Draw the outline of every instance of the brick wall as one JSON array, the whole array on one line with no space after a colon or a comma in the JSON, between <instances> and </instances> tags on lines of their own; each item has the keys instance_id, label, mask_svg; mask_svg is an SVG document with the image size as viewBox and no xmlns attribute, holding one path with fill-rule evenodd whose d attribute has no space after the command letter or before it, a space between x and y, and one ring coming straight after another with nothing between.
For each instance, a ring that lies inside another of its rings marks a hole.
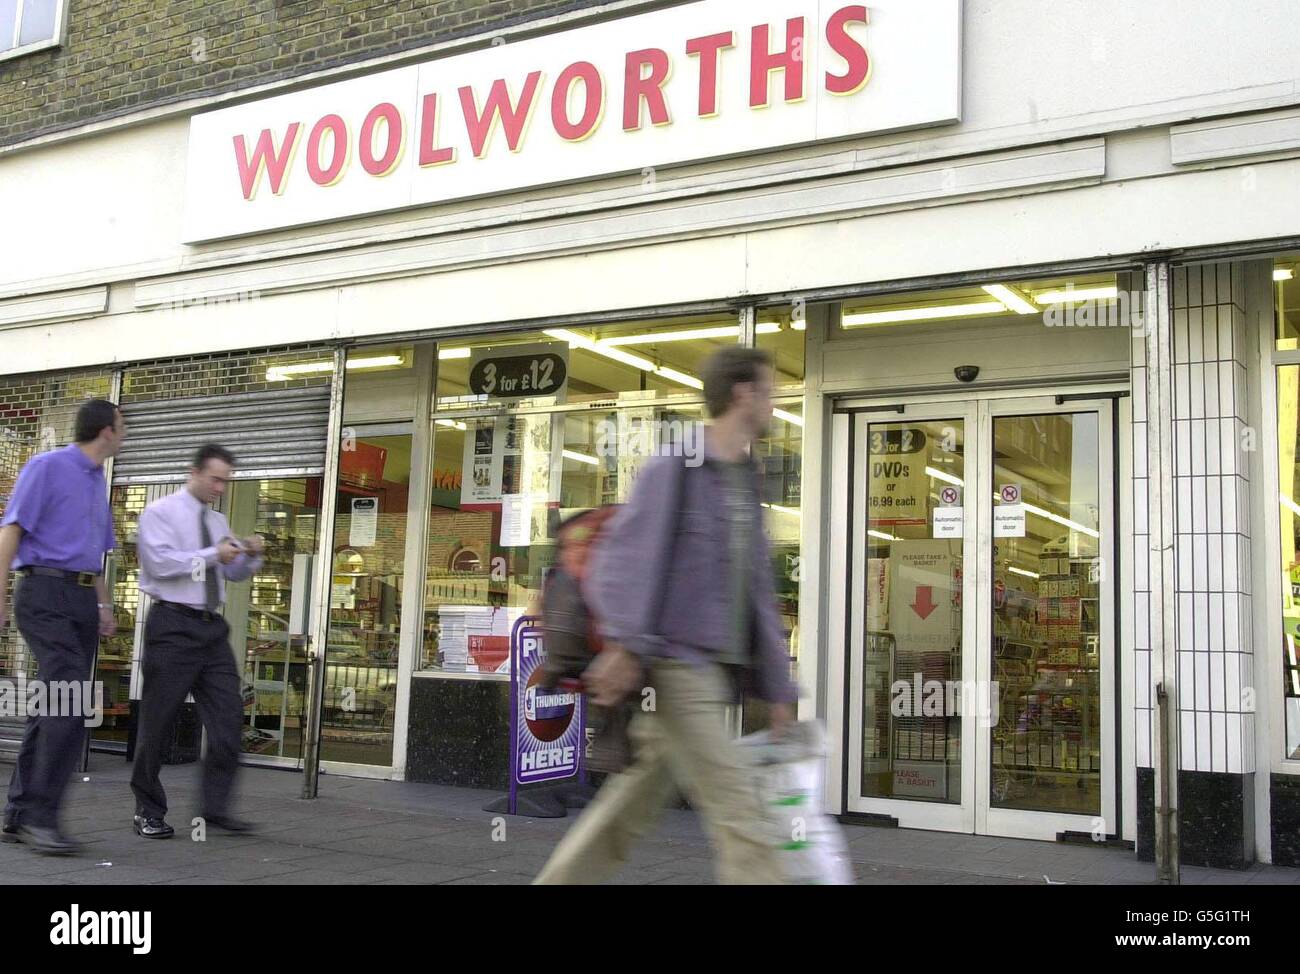
<instances>
[{"instance_id":1,"label":"brick wall","mask_svg":"<svg viewBox=\"0 0 1300 974\"><path fill-rule=\"evenodd\" d=\"M560 13L606 6L607 0L327 0L71 0L64 46L0 62L0 146L90 122L202 95L232 91L460 37L481 34Z\"/></svg>"}]
</instances>

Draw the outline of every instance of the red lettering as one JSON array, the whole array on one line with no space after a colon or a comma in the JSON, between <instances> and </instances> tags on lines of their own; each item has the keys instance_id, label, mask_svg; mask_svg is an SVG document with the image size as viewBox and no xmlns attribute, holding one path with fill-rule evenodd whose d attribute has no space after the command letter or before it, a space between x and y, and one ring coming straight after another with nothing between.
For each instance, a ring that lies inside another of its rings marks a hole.
<instances>
[{"instance_id":1,"label":"red lettering","mask_svg":"<svg viewBox=\"0 0 1300 974\"><path fill-rule=\"evenodd\" d=\"M330 114L321 118L315 125L310 133L307 149L307 169L311 180L319 186L333 186L343 175L348 159L349 148L346 122L338 114ZM331 134L331 150L332 154L329 164L323 167L320 160L322 140L327 132Z\"/></svg>"},{"instance_id":2,"label":"red lettering","mask_svg":"<svg viewBox=\"0 0 1300 974\"><path fill-rule=\"evenodd\" d=\"M671 61L667 52L661 49L648 49L629 53L626 59L623 127L625 131L636 131L642 128L642 103L648 103L652 125L664 125L670 122L671 118L663 90L671 71ZM643 76L646 64L651 68L649 76Z\"/></svg>"},{"instance_id":3,"label":"red lettering","mask_svg":"<svg viewBox=\"0 0 1300 974\"><path fill-rule=\"evenodd\" d=\"M552 97L552 119L556 132L565 140L574 142L584 140L595 131L604 114L604 84L599 71L592 63L583 61L572 64L563 71L557 80ZM583 84L585 104L583 115L578 123L572 123L569 114L569 102L572 88L580 80Z\"/></svg>"},{"instance_id":4,"label":"red lettering","mask_svg":"<svg viewBox=\"0 0 1300 974\"><path fill-rule=\"evenodd\" d=\"M419 165L423 167L440 165L455 162L456 150L450 147L440 148L436 147L438 131L438 97L436 92L424 95L422 108L419 150Z\"/></svg>"},{"instance_id":5,"label":"red lettering","mask_svg":"<svg viewBox=\"0 0 1300 974\"><path fill-rule=\"evenodd\" d=\"M840 75L827 71L825 85L828 92L839 95L851 95L862 89L870 79L872 64L866 45L849 34L849 26L855 24L869 25L870 21L868 8L864 5L849 5L835 12L827 23L827 39L833 51L846 61L846 71Z\"/></svg>"},{"instance_id":6,"label":"red lettering","mask_svg":"<svg viewBox=\"0 0 1300 974\"><path fill-rule=\"evenodd\" d=\"M726 32L693 39L687 42L687 53L700 59L699 114L702 119L717 116L719 105L719 70L721 51L735 46L735 32Z\"/></svg>"},{"instance_id":7,"label":"red lettering","mask_svg":"<svg viewBox=\"0 0 1300 974\"><path fill-rule=\"evenodd\" d=\"M804 52L805 19L801 17L788 20L786 28L786 50L775 52L770 51L770 25L764 24L754 27L752 33L751 76L751 87L750 108L765 108L769 105L771 71L780 70L784 72L785 102L799 102L804 96L805 57Z\"/></svg>"},{"instance_id":8,"label":"red lettering","mask_svg":"<svg viewBox=\"0 0 1300 974\"><path fill-rule=\"evenodd\" d=\"M267 171L273 193L280 196L284 188L284 180L300 134L301 123L295 122L290 124L278 149L274 146L271 131L264 129L259 136L250 159L244 137L241 133L233 138L239 176L244 197L248 201L255 196L263 169Z\"/></svg>"},{"instance_id":9,"label":"red lettering","mask_svg":"<svg viewBox=\"0 0 1300 974\"><path fill-rule=\"evenodd\" d=\"M519 151L523 136L532 113L542 72L534 71L528 75L523 94L518 105L512 103L506 81L502 78L494 81L484 109L480 114L473 89L469 85L458 89L468 132L475 157L485 157L497 119L500 118L505 129L507 142L512 153Z\"/></svg>"},{"instance_id":10,"label":"red lettering","mask_svg":"<svg viewBox=\"0 0 1300 974\"><path fill-rule=\"evenodd\" d=\"M404 143L404 128L401 113L392 103L381 103L370 110L363 123L360 134L360 155L361 163L366 172L373 176L385 176L392 172L400 160ZM375 131L380 121L385 123L385 147L379 158L374 156L374 141Z\"/></svg>"}]
</instances>

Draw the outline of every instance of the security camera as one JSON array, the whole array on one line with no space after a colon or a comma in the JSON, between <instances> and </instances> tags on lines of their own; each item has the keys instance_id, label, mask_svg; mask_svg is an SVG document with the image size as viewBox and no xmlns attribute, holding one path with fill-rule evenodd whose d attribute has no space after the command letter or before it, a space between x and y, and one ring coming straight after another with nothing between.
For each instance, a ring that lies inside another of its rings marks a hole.
<instances>
[{"instance_id":1,"label":"security camera","mask_svg":"<svg viewBox=\"0 0 1300 974\"><path fill-rule=\"evenodd\" d=\"M955 376L959 382L970 383L975 381L978 377L980 370L979 366L969 365L957 367L954 371Z\"/></svg>"}]
</instances>

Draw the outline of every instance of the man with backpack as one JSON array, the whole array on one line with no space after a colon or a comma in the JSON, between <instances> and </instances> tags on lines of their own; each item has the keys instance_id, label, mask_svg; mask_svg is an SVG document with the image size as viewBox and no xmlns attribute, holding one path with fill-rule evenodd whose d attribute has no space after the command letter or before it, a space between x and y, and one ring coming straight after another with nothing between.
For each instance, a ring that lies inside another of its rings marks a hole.
<instances>
[{"instance_id":1,"label":"man with backpack","mask_svg":"<svg viewBox=\"0 0 1300 974\"><path fill-rule=\"evenodd\" d=\"M717 351L703 366L703 386L711 424L706 428L702 464L685 457L659 456L645 464L628 504L611 519L601 534L582 591L604 645L581 677L594 704L612 708L631 702L635 713L628 730L632 748L631 765L605 783L534 882L541 884L593 883L607 877L626 859L631 843L657 821L660 811L679 786L704 819L717 856L722 883L780 883L773 821L765 809L749 762L727 728L726 709L746 689L768 702L771 722L777 733L791 722L799 691L790 678L787 644L777 610L768 544L762 528L761 474L748 452L753 441L765 434L772 415L773 366L766 352L736 346Z\"/></svg>"}]
</instances>

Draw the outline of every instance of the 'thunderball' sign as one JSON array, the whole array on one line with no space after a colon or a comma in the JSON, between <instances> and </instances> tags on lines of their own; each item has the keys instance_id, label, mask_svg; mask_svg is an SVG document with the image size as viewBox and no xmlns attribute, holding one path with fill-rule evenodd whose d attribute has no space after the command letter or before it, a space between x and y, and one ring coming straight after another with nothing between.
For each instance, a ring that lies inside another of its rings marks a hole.
<instances>
[{"instance_id":1,"label":"'thunderball' sign","mask_svg":"<svg viewBox=\"0 0 1300 974\"><path fill-rule=\"evenodd\" d=\"M182 239L193 242L604 176L632 174L629 191L652 193L656 168L791 146L956 122L960 119L961 0L878 0L870 5L824 0L702 0L688 4L438 59L196 115L191 122Z\"/></svg>"},{"instance_id":2,"label":"'thunderball' sign","mask_svg":"<svg viewBox=\"0 0 1300 974\"><path fill-rule=\"evenodd\" d=\"M542 682L545 654L543 632L541 628L525 625L515 629L513 650L515 654L512 684L514 691L515 723L514 776L519 784L573 777L578 773L583 737L581 695L573 690L545 687Z\"/></svg>"}]
</instances>

